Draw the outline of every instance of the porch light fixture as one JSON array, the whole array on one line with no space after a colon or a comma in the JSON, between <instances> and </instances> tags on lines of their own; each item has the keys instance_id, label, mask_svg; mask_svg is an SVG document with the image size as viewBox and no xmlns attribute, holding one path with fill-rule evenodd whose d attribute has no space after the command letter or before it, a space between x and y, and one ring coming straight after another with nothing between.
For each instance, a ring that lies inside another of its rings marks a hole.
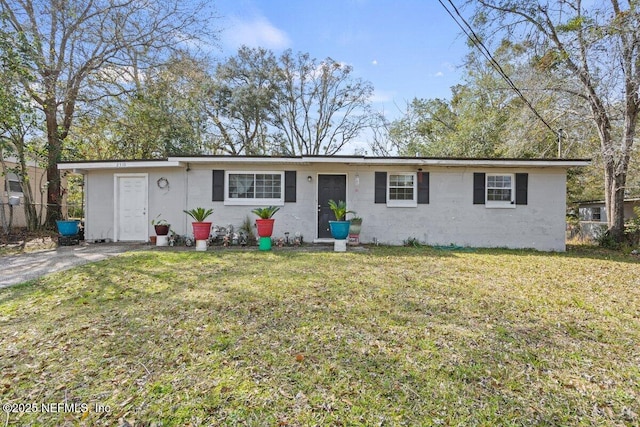
<instances>
[{"instance_id":1,"label":"porch light fixture","mask_svg":"<svg viewBox=\"0 0 640 427\"><path fill-rule=\"evenodd\" d=\"M312 176L307 176L307 180L308 182L312 182Z\"/></svg>"},{"instance_id":2,"label":"porch light fixture","mask_svg":"<svg viewBox=\"0 0 640 427\"><path fill-rule=\"evenodd\" d=\"M358 173L356 173L355 178L355 180L354 181L356 186L359 186L360 182L360 178Z\"/></svg>"}]
</instances>

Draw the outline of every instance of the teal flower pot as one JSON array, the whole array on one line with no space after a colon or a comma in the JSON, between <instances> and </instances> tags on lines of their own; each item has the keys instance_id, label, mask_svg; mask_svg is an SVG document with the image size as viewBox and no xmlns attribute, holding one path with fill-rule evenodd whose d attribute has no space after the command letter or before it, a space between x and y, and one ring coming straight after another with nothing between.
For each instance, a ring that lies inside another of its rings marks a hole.
<instances>
[{"instance_id":1,"label":"teal flower pot","mask_svg":"<svg viewBox=\"0 0 640 427\"><path fill-rule=\"evenodd\" d=\"M330 230L332 235L334 239L339 240L343 240L347 239L349 233L350 221L329 221Z\"/></svg>"},{"instance_id":2,"label":"teal flower pot","mask_svg":"<svg viewBox=\"0 0 640 427\"><path fill-rule=\"evenodd\" d=\"M78 234L79 230L79 220L57 220L56 223L59 233L63 236L73 236Z\"/></svg>"}]
</instances>

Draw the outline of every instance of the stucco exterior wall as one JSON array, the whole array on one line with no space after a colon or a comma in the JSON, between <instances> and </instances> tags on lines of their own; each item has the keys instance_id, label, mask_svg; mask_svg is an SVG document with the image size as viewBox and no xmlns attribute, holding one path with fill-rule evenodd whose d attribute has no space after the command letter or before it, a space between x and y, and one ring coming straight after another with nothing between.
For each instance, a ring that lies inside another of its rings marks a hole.
<instances>
[{"instance_id":1,"label":"stucco exterior wall","mask_svg":"<svg viewBox=\"0 0 640 427\"><path fill-rule=\"evenodd\" d=\"M85 210L85 239L90 241L95 240L108 239L112 240L116 239L115 230L115 201L115 182L114 175L119 174L137 174L144 173L148 175L148 199L147 214L149 235L155 234L151 221L159 215L170 223L174 231L179 234L185 234L186 226L186 216L183 212L186 200L186 170L179 168L157 168L151 169L132 168L124 170L92 170L87 173L85 184L86 203ZM158 180L164 177L169 184L164 188L158 187Z\"/></svg>"},{"instance_id":2,"label":"stucco exterior wall","mask_svg":"<svg viewBox=\"0 0 640 427\"><path fill-rule=\"evenodd\" d=\"M517 168L427 167L422 170L429 173L430 187L430 203L411 207L389 207L383 203L374 203L375 183L375 172L416 172L415 168L399 166L353 166L329 163L307 165L260 164L216 165L212 164L190 165L188 171L186 167L139 169L133 168L126 171L132 173L148 173L149 204L148 208L149 234L154 234L150 221L158 215L170 222L174 231L179 234L191 234L191 221L182 210L196 207L213 208L215 213L209 218L214 224L225 226L232 224L237 228L247 216L253 221L256 217L250 210L257 206L234 206L212 200L212 169L232 171L297 171L296 202L284 204L275 216L274 238L283 237L285 232L302 234L306 243L317 238L317 183L319 174L347 174L347 201L349 209L356 211L363 219L361 242L398 245L410 237L431 245L456 245L480 247L530 248L559 251L565 250L565 221L566 199L565 170L560 168ZM114 209L114 173L126 172L115 170L90 170L87 176L86 236L88 240L113 237ZM485 205L473 205L473 172L528 173L528 204L507 208L489 208ZM169 181L168 188L160 189L156 183L162 176Z\"/></svg>"},{"instance_id":3,"label":"stucco exterior wall","mask_svg":"<svg viewBox=\"0 0 640 427\"><path fill-rule=\"evenodd\" d=\"M114 200L113 177L113 171L92 171L85 176L85 239L89 241L104 239L114 239Z\"/></svg>"},{"instance_id":4,"label":"stucco exterior wall","mask_svg":"<svg viewBox=\"0 0 640 427\"><path fill-rule=\"evenodd\" d=\"M514 169L452 168L424 168L430 177L430 203L413 207L399 208L373 203L374 179L375 170L404 172L409 170L398 168L383 169L374 167L358 171L360 188L353 188L349 193L352 199L351 208L359 212L363 217L361 241L400 244L408 238L413 238L430 245L456 245L478 247L530 248L560 251L565 250L565 230L566 188L564 171L548 169L534 169L525 171L529 173L528 205L518 205L513 208L489 208L485 205L473 205L473 172L498 173L514 173L523 171Z\"/></svg>"}]
</instances>

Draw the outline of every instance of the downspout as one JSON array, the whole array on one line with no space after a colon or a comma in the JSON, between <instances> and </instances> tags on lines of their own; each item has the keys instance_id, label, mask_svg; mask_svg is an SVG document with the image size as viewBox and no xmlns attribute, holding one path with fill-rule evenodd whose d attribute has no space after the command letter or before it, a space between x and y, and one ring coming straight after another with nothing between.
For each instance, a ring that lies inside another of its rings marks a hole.
<instances>
[{"instance_id":1,"label":"downspout","mask_svg":"<svg viewBox=\"0 0 640 427\"><path fill-rule=\"evenodd\" d=\"M185 195L184 206L184 210L188 210L189 208L189 201L188 203L189 197L189 176L190 166L188 162L185 169L185 189L184 193ZM184 228L185 232L184 235L187 236L188 234L188 217L185 213L184 218Z\"/></svg>"},{"instance_id":2,"label":"downspout","mask_svg":"<svg viewBox=\"0 0 640 427\"><path fill-rule=\"evenodd\" d=\"M83 225L83 230L85 242L87 239L87 234L88 226L87 227L88 220L87 222L88 217L87 212L89 209L88 196L89 192L88 185L89 181L88 180L88 175L82 172L83 181L83 185L82 189L83 193L82 198L82 203Z\"/></svg>"}]
</instances>

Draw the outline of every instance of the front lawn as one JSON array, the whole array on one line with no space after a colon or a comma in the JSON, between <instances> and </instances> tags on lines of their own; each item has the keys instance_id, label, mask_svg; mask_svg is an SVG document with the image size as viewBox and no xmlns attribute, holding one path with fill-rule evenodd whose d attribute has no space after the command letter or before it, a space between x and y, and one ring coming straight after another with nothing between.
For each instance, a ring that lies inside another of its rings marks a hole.
<instances>
[{"instance_id":1,"label":"front lawn","mask_svg":"<svg viewBox=\"0 0 640 427\"><path fill-rule=\"evenodd\" d=\"M1 413L0 425L177 425L250 425L283 426L338 425L564 425L640 425L640 263L628 256L591 252L552 254L523 251L484 250L473 252L451 252L422 248L373 248L369 252L211 251L205 253L158 251L135 252L0 291L0 401L18 412Z\"/></svg>"}]
</instances>

